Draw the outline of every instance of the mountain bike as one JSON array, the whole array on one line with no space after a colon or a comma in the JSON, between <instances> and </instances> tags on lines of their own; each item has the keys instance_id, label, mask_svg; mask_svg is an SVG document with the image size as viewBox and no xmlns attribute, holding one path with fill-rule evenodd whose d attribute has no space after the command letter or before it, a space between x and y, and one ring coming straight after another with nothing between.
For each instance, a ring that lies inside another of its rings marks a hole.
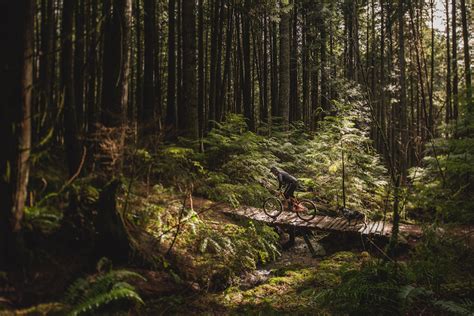
<instances>
[{"instance_id":1,"label":"mountain bike","mask_svg":"<svg viewBox=\"0 0 474 316\"><path fill-rule=\"evenodd\" d=\"M284 211L283 202L288 202L288 206L285 211L296 213L299 218L307 222L312 220L317 214L317 209L315 204L311 200L305 199L300 199L294 198L286 199L283 192L280 189L275 195L266 199L263 204L263 210L266 215L275 219ZM291 205L293 206L290 209L289 206Z\"/></svg>"}]
</instances>

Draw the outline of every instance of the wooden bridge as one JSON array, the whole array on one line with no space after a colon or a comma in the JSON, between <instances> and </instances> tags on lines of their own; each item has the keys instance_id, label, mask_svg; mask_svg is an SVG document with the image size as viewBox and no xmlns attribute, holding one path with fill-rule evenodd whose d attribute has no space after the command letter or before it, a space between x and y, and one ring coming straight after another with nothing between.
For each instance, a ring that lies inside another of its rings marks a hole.
<instances>
[{"instance_id":1,"label":"wooden bridge","mask_svg":"<svg viewBox=\"0 0 474 316\"><path fill-rule=\"evenodd\" d=\"M228 206L222 206L216 209L226 214L234 215L251 219L271 225L276 226L290 227L302 229L316 230L333 233L356 233L365 236L388 240L392 233L392 224L384 221L370 221L366 223L360 220L348 221L345 217L322 216L317 216L312 220L307 222L299 218L295 212L283 212L275 219L268 216L264 213L262 209L251 207L243 207L235 208ZM400 234L407 240L418 240L422 235L422 230L420 226L407 224L400 224L399 228Z\"/></svg>"}]
</instances>

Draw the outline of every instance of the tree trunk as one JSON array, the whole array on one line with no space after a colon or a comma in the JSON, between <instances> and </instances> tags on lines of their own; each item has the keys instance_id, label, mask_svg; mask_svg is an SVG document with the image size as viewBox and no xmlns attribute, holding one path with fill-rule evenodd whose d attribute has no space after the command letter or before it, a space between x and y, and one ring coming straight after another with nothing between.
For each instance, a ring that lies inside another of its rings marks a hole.
<instances>
[{"instance_id":1,"label":"tree trunk","mask_svg":"<svg viewBox=\"0 0 474 316\"><path fill-rule=\"evenodd\" d=\"M451 58L452 66L452 75L453 73L452 81L452 85L453 107L453 119L457 120L458 116L459 109L458 83L457 52L458 46L457 39L457 35L456 4L456 0L452 0L452 41L452 60Z\"/></svg>"},{"instance_id":2,"label":"tree trunk","mask_svg":"<svg viewBox=\"0 0 474 316\"><path fill-rule=\"evenodd\" d=\"M293 1L293 7L292 26L291 46L290 63L290 121L300 121L302 117L301 109L301 105L299 101L298 91L299 87L298 80L298 19L298 11L296 5L296 1Z\"/></svg>"},{"instance_id":3,"label":"tree trunk","mask_svg":"<svg viewBox=\"0 0 474 316\"><path fill-rule=\"evenodd\" d=\"M185 115L186 117L186 106L183 102L183 71L184 67L183 62L183 36L182 30L183 24L182 5L184 0L179 0L177 8L177 67L176 71L177 79L177 91L176 96L177 106L177 126L180 131L186 131Z\"/></svg>"},{"instance_id":4,"label":"tree trunk","mask_svg":"<svg viewBox=\"0 0 474 316\"><path fill-rule=\"evenodd\" d=\"M143 102L143 111L144 135L148 136L156 130L155 111L155 80L154 76L155 66L155 0L144 0L144 56L145 54L144 63L144 79Z\"/></svg>"},{"instance_id":5,"label":"tree trunk","mask_svg":"<svg viewBox=\"0 0 474 316\"><path fill-rule=\"evenodd\" d=\"M97 204L97 208L99 211L94 223L97 231L95 243L95 251L98 256L106 256L114 261L125 262L127 259L131 251L131 244L125 226L124 219L117 209L116 197L121 184L119 180L115 179L105 185L99 196Z\"/></svg>"},{"instance_id":6,"label":"tree trunk","mask_svg":"<svg viewBox=\"0 0 474 316\"><path fill-rule=\"evenodd\" d=\"M243 99L244 115L248 122L250 130L255 130L254 111L252 100L252 87L251 64L251 55L250 32L250 18L247 11L250 4L250 0L245 0L245 6L247 9L242 17L242 39L243 61L243 80L242 84L243 92Z\"/></svg>"},{"instance_id":7,"label":"tree trunk","mask_svg":"<svg viewBox=\"0 0 474 316\"><path fill-rule=\"evenodd\" d=\"M327 36L325 20L322 15L324 11L324 5L321 1L318 17L318 22L321 39L320 40L320 57L321 79L321 107L323 112L323 116L329 113L330 109L329 96L328 78L327 55Z\"/></svg>"},{"instance_id":8,"label":"tree trunk","mask_svg":"<svg viewBox=\"0 0 474 316\"><path fill-rule=\"evenodd\" d=\"M271 40L270 46L271 52L270 57L271 55L271 110L272 116L279 116L279 98L278 100L279 95L278 60L277 30L276 22L271 22L270 26Z\"/></svg>"},{"instance_id":9,"label":"tree trunk","mask_svg":"<svg viewBox=\"0 0 474 316\"><path fill-rule=\"evenodd\" d=\"M41 34L40 84L41 89L40 96L40 102L39 106L36 130L41 132L45 117L52 118L52 105L51 107L53 88L53 70L52 66L55 56L53 53L54 47L53 47L55 35L55 15L54 11L53 0L43 0L42 7L43 22Z\"/></svg>"},{"instance_id":10,"label":"tree trunk","mask_svg":"<svg viewBox=\"0 0 474 316\"><path fill-rule=\"evenodd\" d=\"M167 107L166 124L167 126L177 128L177 119L176 96L176 47L175 40L176 42L175 19L175 0L169 0L168 5L168 17L169 21L168 36L168 73L167 96Z\"/></svg>"},{"instance_id":11,"label":"tree trunk","mask_svg":"<svg viewBox=\"0 0 474 316\"><path fill-rule=\"evenodd\" d=\"M143 129L146 124L144 121L146 117L144 114L144 109L143 96L144 92L143 85L144 81L143 76L143 61L142 26L141 11L140 6L141 0L135 0L135 16L136 48L136 87L135 94L137 114L138 130Z\"/></svg>"},{"instance_id":12,"label":"tree trunk","mask_svg":"<svg viewBox=\"0 0 474 316\"><path fill-rule=\"evenodd\" d=\"M114 0L112 5L110 0L106 0L103 5L111 11L113 4L113 10L105 19L105 33L111 36L105 36L104 50L103 71L103 89L102 94L103 114L102 121L105 126L110 127L123 127L125 120L126 108L128 101L128 83L130 68L130 61L129 46L130 38L131 0Z\"/></svg>"},{"instance_id":13,"label":"tree trunk","mask_svg":"<svg viewBox=\"0 0 474 316\"><path fill-rule=\"evenodd\" d=\"M474 107L472 83L471 63L470 54L469 39L469 35L467 19L467 13L466 2L465 0L461 0L460 6L461 4L462 26L462 31L464 51L465 82L466 90L466 102L467 112L470 116L474 114Z\"/></svg>"},{"instance_id":14,"label":"tree trunk","mask_svg":"<svg viewBox=\"0 0 474 316\"><path fill-rule=\"evenodd\" d=\"M434 0L430 0L430 5L431 27L431 49L430 68L430 72L429 95L429 108L428 113L429 117L428 122L429 120L429 128L432 135L435 131L434 128L434 106L433 102L434 86L435 59L435 40L434 17Z\"/></svg>"},{"instance_id":15,"label":"tree trunk","mask_svg":"<svg viewBox=\"0 0 474 316\"><path fill-rule=\"evenodd\" d=\"M220 96L218 102L220 110L217 113L217 117L218 121L224 120L224 116L228 110L226 106L227 87L226 89L227 84L230 80L230 73L231 61L233 33L233 11L229 9L227 16L227 21L226 44L226 48L224 60L224 69L222 82Z\"/></svg>"},{"instance_id":16,"label":"tree trunk","mask_svg":"<svg viewBox=\"0 0 474 316\"><path fill-rule=\"evenodd\" d=\"M74 1L65 1L63 9L62 26L62 44L61 69L61 84L64 101L64 140L66 152L69 174L71 176L77 172L80 164L80 148L77 136L77 126L75 100L74 81L74 64L73 45Z\"/></svg>"},{"instance_id":17,"label":"tree trunk","mask_svg":"<svg viewBox=\"0 0 474 316\"><path fill-rule=\"evenodd\" d=\"M184 117L180 117L180 120L184 119L186 130L186 135L192 139L197 139L199 135L198 108L197 95L197 82L196 69L197 65L196 48L196 5L195 1L188 1L184 0L182 6L182 19L183 23L182 27L183 49L183 86L182 90L183 100L183 104L186 108L186 114Z\"/></svg>"},{"instance_id":18,"label":"tree trunk","mask_svg":"<svg viewBox=\"0 0 474 316\"><path fill-rule=\"evenodd\" d=\"M23 264L22 222L27 192L30 153L31 149L31 111L33 80L34 12L35 2L31 0L23 1L3 1L0 5L0 18L6 31L0 39L1 47L6 48L0 51L0 81L2 88L0 92L0 137L4 143L4 147L0 154L0 269L18 268L18 264Z\"/></svg>"},{"instance_id":19,"label":"tree trunk","mask_svg":"<svg viewBox=\"0 0 474 316\"><path fill-rule=\"evenodd\" d=\"M205 113L205 89L204 91L205 83L205 65L204 54L205 56L204 47L204 0L198 0L198 114L200 125L199 129L200 133L200 136L203 136L206 124L204 123Z\"/></svg>"},{"instance_id":20,"label":"tree trunk","mask_svg":"<svg viewBox=\"0 0 474 316\"><path fill-rule=\"evenodd\" d=\"M78 131L83 130L84 120L84 95L85 89L84 74L85 66L84 68L85 60L85 0L76 0L75 25L75 33L74 64L74 84L75 108Z\"/></svg>"},{"instance_id":21,"label":"tree trunk","mask_svg":"<svg viewBox=\"0 0 474 316\"><path fill-rule=\"evenodd\" d=\"M89 70L88 72L89 76L87 94L87 132L90 134L95 131L95 125L97 124L98 118L97 117L99 109L96 101L97 89L98 66L97 63L98 55L97 51L98 43L97 44L98 38L96 33L97 13L98 8L97 0L90 0L90 8L91 12L89 29L90 35L89 34L91 48L90 46L88 54L89 58Z\"/></svg>"},{"instance_id":22,"label":"tree trunk","mask_svg":"<svg viewBox=\"0 0 474 316\"><path fill-rule=\"evenodd\" d=\"M290 88L290 40L289 36L290 28L290 12L281 12L280 29L280 60L279 73L280 77L279 94L279 116L282 118L284 126L288 127L289 121ZM286 7L285 2L287 3L287 1L279 1L283 9Z\"/></svg>"},{"instance_id":23,"label":"tree trunk","mask_svg":"<svg viewBox=\"0 0 474 316\"><path fill-rule=\"evenodd\" d=\"M399 222L400 217L399 212L399 191L400 185L403 181L405 165L405 158L406 132L406 105L405 84L406 86L405 77L405 65L404 42L404 0L400 0L398 4L397 14L398 18L398 30L399 52L398 60L400 72L399 77L400 93L398 110L399 112L399 130L401 130L401 139L398 151L400 153L397 170L392 170L392 180L394 181L395 191L394 195L393 218L392 234L387 251L389 254L393 255L395 249L398 242Z\"/></svg>"},{"instance_id":24,"label":"tree trunk","mask_svg":"<svg viewBox=\"0 0 474 316\"><path fill-rule=\"evenodd\" d=\"M446 0L445 7L446 5L446 62L447 66L446 83L446 104L445 121L446 125L452 118L452 100L451 77L452 77L451 70L451 62L450 43L449 8L449 0Z\"/></svg>"},{"instance_id":25,"label":"tree trunk","mask_svg":"<svg viewBox=\"0 0 474 316\"><path fill-rule=\"evenodd\" d=\"M268 19L265 14L263 25L264 30L263 39L263 62L262 60L263 66L262 70L263 72L263 105L261 108L261 120L267 123L271 122L270 121L271 115L270 108L268 100L269 100L268 87L269 78L268 59L269 58L268 54L269 30L268 24Z\"/></svg>"}]
</instances>

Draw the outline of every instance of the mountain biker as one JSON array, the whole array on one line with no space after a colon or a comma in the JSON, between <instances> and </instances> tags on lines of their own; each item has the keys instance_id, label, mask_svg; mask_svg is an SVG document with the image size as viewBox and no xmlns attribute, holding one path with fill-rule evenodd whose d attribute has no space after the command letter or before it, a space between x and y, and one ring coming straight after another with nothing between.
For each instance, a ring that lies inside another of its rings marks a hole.
<instances>
[{"instance_id":1,"label":"mountain biker","mask_svg":"<svg viewBox=\"0 0 474 316\"><path fill-rule=\"evenodd\" d=\"M290 202L289 205L288 209L291 210L293 206L295 197L294 198L294 193L296 189L298 186L298 181L295 177L284 171L277 168L277 167L273 166L270 170L272 174L276 176L278 180L279 184L279 191L283 186L284 188L284 195L286 199Z\"/></svg>"}]
</instances>

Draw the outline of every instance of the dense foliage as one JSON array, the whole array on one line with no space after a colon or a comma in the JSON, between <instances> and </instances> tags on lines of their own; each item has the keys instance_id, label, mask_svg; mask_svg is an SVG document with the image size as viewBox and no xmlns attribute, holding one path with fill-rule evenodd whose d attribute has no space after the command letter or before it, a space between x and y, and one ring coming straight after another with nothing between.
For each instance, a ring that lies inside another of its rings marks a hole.
<instances>
[{"instance_id":1,"label":"dense foliage","mask_svg":"<svg viewBox=\"0 0 474 316\"><path fill-rule=\"evenodd\" d=\"M427 154L423 161L423 166L412 170L411 174L414 182L415 191L412 197L413 206L418 207L418 210L426 210L432 215L443 221L455 221L465 223L474 223L474 215L472 211L474 207L474 188L473 184L474 168L474 124L466 118L466 120L461 121L454 126L450 126L450 132L454 134L453 138L441 138L434 141L426 147ZM412 213L416 216L415 209Z\"/></svg>"},{"instance_id":2,"label":"dense foliage","mask_svg":"<svg viewBox=\"0 0 474 316\"><path fill-rule=\"evenodd\" d=\"M472 300L473 290L472 286L473 278L470 268L474 262L474 257L468 245L468 239L450 237L436 228L432 228L425 231L424 239L416 247L411 255L410 259L405 262L400 262L372 259L363 264L360 269L353 265L342 267L340 271L341 281L340 285L322 292L316 296L317 301L337 314L348 314L363 315L369 313L374 313L388 315L410 314L414 315L425 312L436 314L469 315L474 312L474 305Z\"/></svg>"},{"instance_id":3,"label":"dense foliage","mask_svg":"<svg viewBox=\"0 0 474 316\"><path fill-rule=\"evenodd\" d=\"M229 115L225 121L218 124L202 141L202 152L192 146L186 147L166 146L159 150L153 160L152 170L159 179L169 179L173 184L186 182L194 184L195 192L215 200L221 200L236 204L244 202L251 205L260 206L269 189L276 189L275 177L270 173L271 166L277 166L297 176L301 183L299 191L304 191L307 197L327 201L334 206L343 206L342 178L345 177L346 202L348 206L373 215L381 214L387 194L388 184L387 171L372 148L368 133L368 113L364 110L365 105L359 92L354 87L341 102L333 104L336 110L333 116L328 116L321 122L317 133L312 133L300 125L292 125L288 131L283 131L276 128L256 133L249 130L242 116ZM341 165L344 154L344 171Z\"/></svg>"}]
</instances>

